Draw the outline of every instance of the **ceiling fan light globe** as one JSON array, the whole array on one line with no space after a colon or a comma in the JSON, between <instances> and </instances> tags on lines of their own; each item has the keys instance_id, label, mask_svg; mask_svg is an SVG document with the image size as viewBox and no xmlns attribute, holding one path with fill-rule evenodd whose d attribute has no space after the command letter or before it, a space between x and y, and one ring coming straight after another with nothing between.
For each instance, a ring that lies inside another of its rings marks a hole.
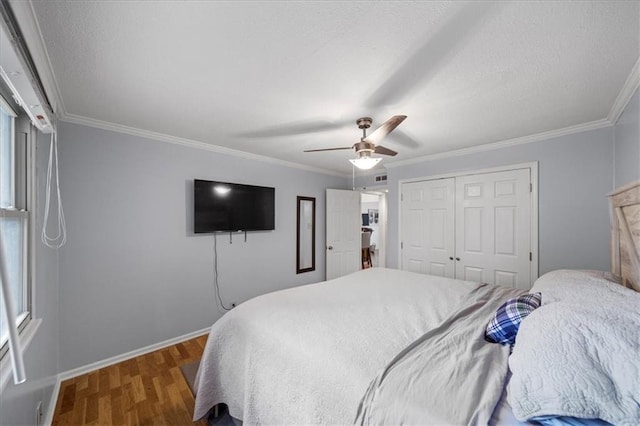
<instances>
[{"instance_id":1,"label":"ceiling fan light globe","mask_svg":"<svg viewBox=\"0 0 640 426\"><path fill-rule=\"evenodd\" d=\"M367 170L372 168L381 161L381 158L365 157L359 157L361 158L351 159L349 160L354 166L358 168L363 170Z\"/></svg>"}]
</instances>

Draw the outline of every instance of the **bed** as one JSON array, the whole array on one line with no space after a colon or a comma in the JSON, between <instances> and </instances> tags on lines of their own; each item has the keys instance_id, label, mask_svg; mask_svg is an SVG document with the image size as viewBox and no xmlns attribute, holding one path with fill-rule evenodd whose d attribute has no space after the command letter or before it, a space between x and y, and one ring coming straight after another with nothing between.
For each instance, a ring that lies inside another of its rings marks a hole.
<instances>
[{"instance_id":1,"label":"bed","mask_svg":"<svg viewBox=\"0 0 640 426\"><path fill-rule=\"evenodd\" d=\"M245 302L213 324L196 379L196 401L193 419L206 418L218 404L225 404L231 417L248 424L512 424L524 421L553 424L574 421L593 424L640 424L640 305L638 257L640 253L640 184L636 183L611 194L612 218L612 272L560 270L541 276L529 291L380 268L367 269L338 279L267 294ZM496 327L512 341L489 343L491 326L503 325L500 315L516 313L515 329ZM538 297L538 303L522 314L522 301Z\"/></svg>"}]
</instances>

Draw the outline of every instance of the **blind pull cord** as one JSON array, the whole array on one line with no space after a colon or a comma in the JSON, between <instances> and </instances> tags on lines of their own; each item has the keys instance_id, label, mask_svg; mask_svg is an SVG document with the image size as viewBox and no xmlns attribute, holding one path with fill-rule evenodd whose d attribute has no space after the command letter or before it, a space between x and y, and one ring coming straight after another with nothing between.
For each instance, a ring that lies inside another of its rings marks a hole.
<instances>
[{"instance_id":1,"label":"blind pull cord","mask_svg":"<svg viewBox=\"0 0 640 426\"><path fill-rule=\"evenodd\" d=\"M46 190L44 218L41 239L43 243L50 248L57 249L63 246L67 241L66 226L60 190L57 135L57 129L51 133L51 139L46 182ZM47 226L49 219L51 188L54 157L55 159L55 182L58 211L57 230L57 234L54 238L47 234Z\"/></svg>"}]
</instances>

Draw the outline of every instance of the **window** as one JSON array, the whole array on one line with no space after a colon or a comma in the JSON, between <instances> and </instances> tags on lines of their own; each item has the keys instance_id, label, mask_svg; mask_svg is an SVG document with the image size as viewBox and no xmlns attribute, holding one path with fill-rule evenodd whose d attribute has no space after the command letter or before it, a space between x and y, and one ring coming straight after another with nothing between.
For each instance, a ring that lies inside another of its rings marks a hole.
<instances>
[{"instance_id":1,"label":"window","mask_svg":"<svg viewBox=\"0 0 640 426\"><path fill-rule=\"evenodd\" d=\"M16 322L20 330L24 328L31 317L30 311L31 307L29 253L29 236L30 230L29 203L30 197L29 190L30 180L28 174L30 169L29 160L28 134L17 132L16 127L16 114L6 101L0 96L0 233L4 247L5 258L8 279L14 306L17 314ZM0 358L5 355L8 349L8 330L5 318L4 301L0 300Z\"/></svg>"}]
</instances>

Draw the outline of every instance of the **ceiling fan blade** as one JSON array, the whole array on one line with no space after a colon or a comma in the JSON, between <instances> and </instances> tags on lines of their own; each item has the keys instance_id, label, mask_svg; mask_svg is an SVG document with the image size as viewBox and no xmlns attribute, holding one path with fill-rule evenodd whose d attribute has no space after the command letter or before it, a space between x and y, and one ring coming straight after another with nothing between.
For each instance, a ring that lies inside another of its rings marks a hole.
<instances>
[{"instance_id":1,"label":"ceiling fan blade","mask_svg":"<svg viewBox=\"0 0 640 426\"><path fill-rule=\"evenodd\" d=\"M332 148L319 149L309 150L305 150L302 152L314 152L327 151L342 150L351 149L354 147L352 146L348 147L344 147Z\"/></svg>"},{"instance_id":2,"label":"ceiling fan blade","mask_svg":"<svg viewBox=\"0 0 640 426\"><path fill-rule=\"evenodd\" d=\"M234 134L234 136L254 138L265 138L283 136L290 136L294 135L315 133L338 129L348 124L350 125L352 120L341 120L335 121L318 119L318 120L299 121L288 123L284 123L280 125L242 132Z\"/></svg>"},{"instance_id":3,"label":"ceiling fan blade","mask_svg":"<svg viewBox=\"0 0 640 426\"><path fill-rule=\"evenodd\" d=\"M391 118L378 128L371 134L363 140L377 145L384 138L400 124L408 117L404 115L396 115Z\"/></svg>"},{"instance_id":4,"label":"ceiling fan blade","mask_svg":"<svg viewBox=\"0 0 640 426\"><path fill-rule=\"evenodd\" d=\"M457 54L464 42L473 36L483 22L489 19L495 5L487 2L467 2L434 34L429 34L426 43L416 49L413 54L388 77L372 94L364 103L370 110L396 104L406 96L420 88L424 83L432 78Z\"/></svg>"},{"instance_id":5,"label":"ceiling fan blade","mask_svg":"<svg viewBox=\"0 0 640 426\"><path fill-rule=\"evenodd\" d=\"M375 153L384 155L393 156L397 155L397 152L388 148L378 145L375 148Z\"/></svg>"}]
</instances>

